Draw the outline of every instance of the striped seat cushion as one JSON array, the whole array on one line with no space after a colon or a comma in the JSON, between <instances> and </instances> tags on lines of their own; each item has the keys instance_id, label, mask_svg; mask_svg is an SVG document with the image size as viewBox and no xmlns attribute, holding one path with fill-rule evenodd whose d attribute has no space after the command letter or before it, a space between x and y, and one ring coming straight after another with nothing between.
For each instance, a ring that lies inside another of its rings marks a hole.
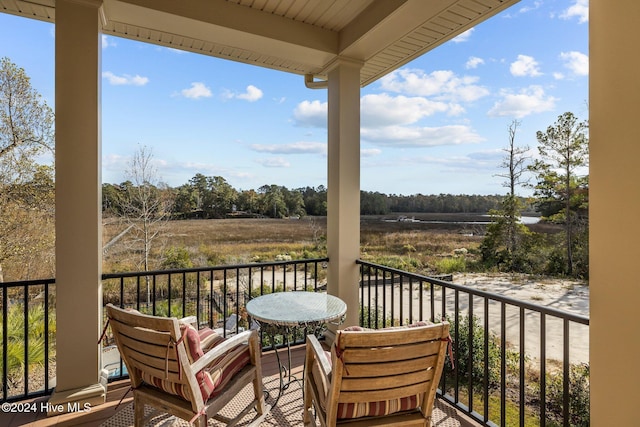
<instances>
[{"instance_id":1,"label":"striped seat cushion","mask_svg":"<svg viewBox=\"0 0 640 427\"><path fill-rule=\"evenodd\" d=\"M249 345L241 344L226 352L214 360L207 366L195 374L203 400L206 401L210 398L217 396L234 375L249 363L250 359ZM181 325L182 332L184 337L190 363L194 362L221 343L225 341L223 337L209 328L198 330L189 325ZM142 377L145 382L169 393L177 395L187 400L192 400L189 394L188 387L143 373Z\"/></svg>"}]
</instances>

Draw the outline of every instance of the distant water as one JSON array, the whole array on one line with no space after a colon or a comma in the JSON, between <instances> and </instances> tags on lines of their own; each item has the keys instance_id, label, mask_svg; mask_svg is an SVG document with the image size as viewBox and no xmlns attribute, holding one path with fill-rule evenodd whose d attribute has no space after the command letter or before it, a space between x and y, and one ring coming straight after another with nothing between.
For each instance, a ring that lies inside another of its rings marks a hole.
<instances>
[{"instance_id":1,"label":"distant water","mask_svg":"<svg viewBox=\"0 0 640 427\"><path fill-rule=\"evenodd\" d=\"M485 221L457 221L435 220L424 220L406 217L402 216L396 219L384 219L383 222L410 222L414 223L437 224L480 224L491 224L490 215L483 215L488 219ZM540 221L540 217L530 216L522 216L520 222L524 224L535 224Z\"/></svg>"},{"instance_id":2,"label":"distant water","mask_svg":"<svg viewBox=\"0 0 640 427\"><path fill-rule=\"evenodd\" d=\"M521 219L521 223L526 224L535 224L539 222L540 221L540 217L522 216Z\"/></svg>"}]
</instances>

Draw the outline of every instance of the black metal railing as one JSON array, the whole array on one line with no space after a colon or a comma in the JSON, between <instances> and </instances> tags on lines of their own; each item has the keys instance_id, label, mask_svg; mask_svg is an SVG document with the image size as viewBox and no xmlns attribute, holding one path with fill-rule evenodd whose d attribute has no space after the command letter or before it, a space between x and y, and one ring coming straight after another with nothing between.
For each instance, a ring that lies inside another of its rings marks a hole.
<instances>
[{"instance_id":1,"label":"black metal railing","mask_svg":"<svg viewBox=\"0 0 640 427\"><path fill-rule=\"evenodd\" d=\"M588 415L588 317L570 313L455 284L451 282L399 270L359 260L360 270L360 322L362 326L373 328L407 324L420 320L440 321L444 318L451 323L454 363L448 360L439 388L439 396L483 425L492 426L520 425L565 426L581 424Z\"/></svg>"},{"instance_id":2,"label":"black metal railing","mask_svg":"<svg viewBox=\"0 0 640 427\"><path fill-rule=\"evenodd\" d=\"M148 314L179 317L196 316L199 325L217 328L224 334L236 333L241 329L246 318L244 307L249 299L266 293L303 290L322 291L326 285L326 272L327 258L157 271L106 274L102 275L103 291L103 304L111 303L123 307L131 307ZM0 361L3 384L1 402L17 401L50 394L55 384L55 279L1 283L2 313ZM110 380L125 378L127 373L107 333L103 345L103 366L110 371ZM238 321L229 330L225 324L233 313Z\"/></svg>"},{"instance_id":3,"label":"black metal railing","mask_svg":"<svg viewBox=\"0 0 640 427\"><path fill-rule=\"evenodd\" d=\"M40 396L50 393L55 383L55 333L56 329L55 314L55 279L0 283L1 313L2 323L0 329L2 347L0 355L0 370L2 378L2 402Z\"/></svg>"},{"instance_id":4,"label":"black metal railing","mask_svg":"<svg viewBox=\"0 0 640 427\"><path fill-rule=\"evenodd\" d=\"M574 367L589 362L581 359L576 349L589 345L578 338L587 334L577 328L588 328L589 318L462 286L435 278L410 273L359 260L360 269L360 323L364 326L376 328L422 320L439 321L443 318L451 321L455 369L448 363L440 384L440 398L466 413L479 423L487 426L500 425L573 425L575 390ZM250 298L266 293L299 290L323 291L326 282L326 259L321 259L176 270L110 274L103 275L103 302L139 309L150 314L180 316L196 315L199 324L227 331L224 324L231 314L243 320L243 307ZM2 402L22 400L50 393L55 384L55 279L0 284L2 303L1 343ZM108 366L113 380L127 375L118 357L115 365ZM560 398L555 407L548 402ZM234 326L236 332L243 326L239 323Z\"/></svg>"}]
</instances>

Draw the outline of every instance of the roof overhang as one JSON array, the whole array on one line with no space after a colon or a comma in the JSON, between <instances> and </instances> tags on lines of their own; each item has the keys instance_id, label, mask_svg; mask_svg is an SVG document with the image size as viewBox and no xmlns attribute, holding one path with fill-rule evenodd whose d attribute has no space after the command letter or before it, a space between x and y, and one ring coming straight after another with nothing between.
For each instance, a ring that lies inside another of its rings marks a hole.
<instances>
[{"instance_id":1,"label":"roof overhang","mask_svg":"<svg viewBox=\"0 0 640 427\"><path fill-rule=\"evenodd\" d=\"M293 73L325 78L328 70L340 57L364 63L359 77L363 87L514 4L520 0L251 0L103 0L102 29L104 34L122 37ZM55 0L0 0L0 11L55 23Z\"/></svg>"}]
</instances>

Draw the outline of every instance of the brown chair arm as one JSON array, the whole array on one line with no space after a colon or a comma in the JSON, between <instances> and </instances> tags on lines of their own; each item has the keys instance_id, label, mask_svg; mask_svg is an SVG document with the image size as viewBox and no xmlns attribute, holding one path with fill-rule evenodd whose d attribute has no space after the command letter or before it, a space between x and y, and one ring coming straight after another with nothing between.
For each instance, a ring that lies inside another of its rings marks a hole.
<instances>
[{"instance_id":1,"label":"brown chair arm","mask_svg":"<svg viewBox=\"0 0 640 427\"><path fill-rule=\"evenodd\" d=\"M312 353L314 359L318 361L320 367L320 371L329 383L332 370L332 366L330 361L326 359L325 353L320 343L317 338L313 335L307 335L307 354Z\"/></svg>"}]
</instances>

